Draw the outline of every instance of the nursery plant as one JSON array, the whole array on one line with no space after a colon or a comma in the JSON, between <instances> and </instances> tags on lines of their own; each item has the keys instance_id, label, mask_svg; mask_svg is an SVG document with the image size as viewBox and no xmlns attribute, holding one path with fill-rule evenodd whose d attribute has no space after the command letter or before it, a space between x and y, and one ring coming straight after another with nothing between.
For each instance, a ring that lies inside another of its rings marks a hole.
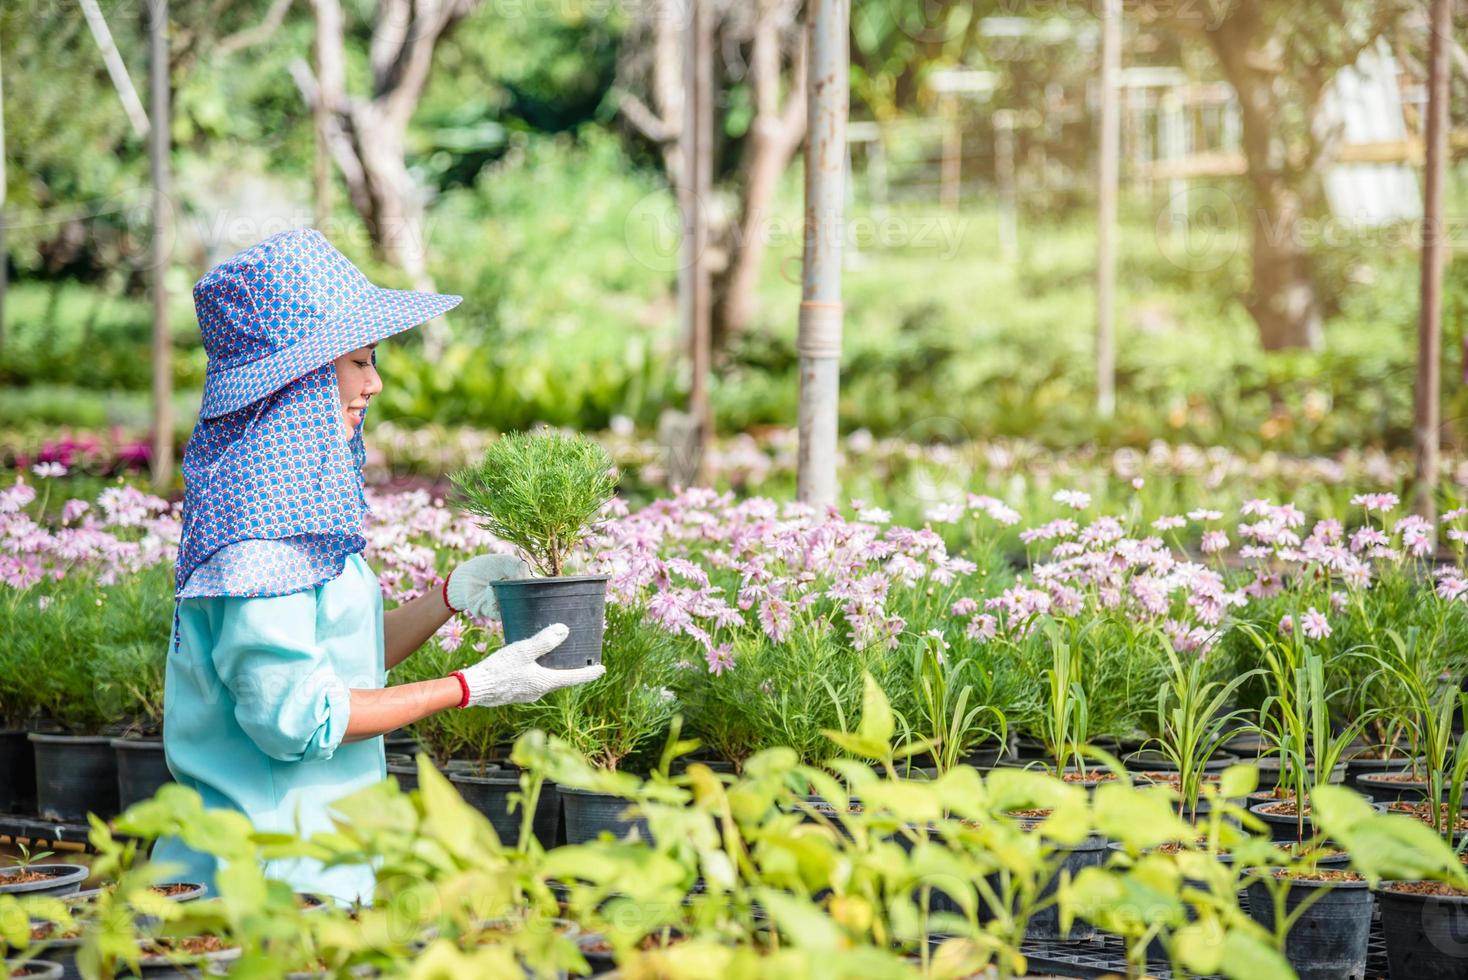
<instances>
[{"instance_id":1,"label":"nursery plant","mask_svg":"<svg viewBox=\"0 0 1468 980\"><path fill-rule=\"evenodd\" d=\"M903 719L904 726L915 736L924 734L933 746L929 753L938 774L952 769L982 745L993 743L996 753L1008 744L1008 719L998 706L987 702L982 693L992 686L985 683L980 663L975 659L944 658L939 638L927 637L914 653L912 702L916 705L911 719Z\"/></svg>"},{"instance_id":2,"label":"nursery plant","mask_svg":"<svg viewBox=\"0 0 1468 980\"><path fill-rule=\"evenodd\" d=\"M516 546L536 570L546 577L561 576L577 545L592 531L594 521L617 490L611 457L599 443L579 434L515 432L505 434L488 447L479 463L450 474L465 509L477 517L481 526L499 538Z\"/></svg>"},{"instance_id":3,"label":"nursery plant","mask_svg":"<svg viewBox=\"0 0 1468 980\"><path fill-rule=\"evenodd\" d=\"M1250 729L1248 725L1234 725L1248 716L1247 709L1233 707L1236 691L1263 670L1255 669L1222 681L1209 677L1215 669L1205 658L1193 658L1185 663L1168 643L1162 642L1162 654L1169 668L1169 682L1158 691L1155 704L1157 735L1143 747L1154 747L1173 767L1178 774L1179 812L1185 816L1195 816L1208 764L1226 740Z\"/></svg>"},{"instance_id":4,"label":"nursery plant","mask_svg":"<svg viewBox=\"0 0 1468 980\"><path fill-rule=\"evenodd\" d=\"M546 667L572 668L600 663L607 576L562 576L570 559L616 491L616 482L610 457L599 444L583 436L548 433L508 433L489 446L479 464L456 471L451 477L466 510L478 518L480 526L500 539L516 546L544 579L515 579L493 583L507 643L525 639L552 624L562 623L570 629L567 639L539 661Z\"/></svg>"}]
</instances>

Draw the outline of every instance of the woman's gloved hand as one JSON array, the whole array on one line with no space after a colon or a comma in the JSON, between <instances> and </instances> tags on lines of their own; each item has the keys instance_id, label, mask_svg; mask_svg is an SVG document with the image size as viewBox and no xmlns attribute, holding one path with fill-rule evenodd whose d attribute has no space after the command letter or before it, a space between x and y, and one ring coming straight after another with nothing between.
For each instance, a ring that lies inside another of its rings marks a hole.
<instances>
[{"instance_id":1,"label":"woman's gloved hand","mask_svg":"<svg viewBox=\"0 0 1468 980\"><path fill-rule=\"evenodd\" d=\"M498 608L492 583L508 579L527 577L530 572L528 565L518 555L484 554L470 559L453 568L445 580L443 593L446 605L455 612L468 612L479 617L492 619L498 617Z\"/></svg>"},{"instance_id":2,"label":"woman's gloved hand","mask_svg":"<svg viewBox=\"0 0 1468 980\"><path fill-rule=\"evenodd\" d=\"M550 669L537 664L537 659L560 645L570 632L564 624L552 624L530 638L507 645L470 667L454 672L464 689L464 697L459 707L472 705L493 706L534 701L555 690L596 680L604 674L606 668L601 664L571 669Z\"/></svg>"}]
</instances>

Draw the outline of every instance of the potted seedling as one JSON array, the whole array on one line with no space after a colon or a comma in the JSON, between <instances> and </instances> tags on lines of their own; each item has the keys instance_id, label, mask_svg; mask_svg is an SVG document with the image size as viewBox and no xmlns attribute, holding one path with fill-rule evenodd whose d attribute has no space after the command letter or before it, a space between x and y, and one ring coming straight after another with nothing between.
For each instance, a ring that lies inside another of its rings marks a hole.
<instances>
[{"instance_id":1,"label":"potted seedling","mask_svg":"<svg viewBox=\"0 0 1468 980\"><path fill-rule=\"evenodd\" d=\"M614 493L616 484L611 459L599 444L581 435L512 433L502 437L488 448L479 464L456 471L451 477L466 510L477 517L480 526L519 549L539 576L494 583L506 643L528 638L549 625L562 622L570 631L560 646L539 660L548 668L575 668L601 663L607 575L565 575L568 561Z\"/></svg>"},{"instance_id":2,"label":"potted seedling","mask_svg":"<svg viewBox=\"0 0 1468 980\"><path fill-rule=\"evenodd\" d=\"M25 844L18 844L20 855L13 865L0 869L0 894L11 894L33 896L63 896L76 893L89 874L88 868L82 865L36 863L53 854L49 851L31 854Z\"/></svg>"}]
</instances>

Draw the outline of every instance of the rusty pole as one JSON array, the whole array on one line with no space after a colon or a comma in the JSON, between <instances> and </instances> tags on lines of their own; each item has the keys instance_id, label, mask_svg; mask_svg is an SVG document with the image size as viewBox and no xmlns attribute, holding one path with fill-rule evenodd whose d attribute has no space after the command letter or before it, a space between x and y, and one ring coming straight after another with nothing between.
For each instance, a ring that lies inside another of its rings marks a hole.
<instances>
[{"instance_id":1,"label":"rusty pole","mask_svg":"<svg viewBox=\"0 0 1468 980\"><path fill-rule=\"evenodd\" d=\"M1121 25L1121 0L1102 0L1102 16L1100 94L1100 146L1098 172L1098 226L1096 292L1097 311L1095 350L1098 414L1103 418L1113 417L1115 406L1115 356L1114 319L1116 263L1115 244L1119 164L1119 100Z\"/></svg>"},{"instance_id":2,"label":"rusty pole","mask_svg":"<svg viewBox=\"0 0 1468 980\"><path fill-rule=\"evenodd\" d=\"M807 7L809 18L807 96L808 128L804 156L805 178L805 223L802 294L798 327L799 378L797 496L802 501L820 505L836 503L839 376L843 320L841 269L844 233L844 189L849 86L848 65L849 0L811 0Z\"/></svg>"},{"instance_id":3,"label":"rusty pole","mask_svg":"<svg viewBox=\"0 0 1468 980\"><path fill-rule=\"evenodd\" d=\"M1415 399L1414 437L1415 461L1414 511L1430 521L1435 521L1437 488L1439 475L1442 281L1444 269L1444 188L1447 151L1449 82L1449 44L1452 26L1450 0L1433 0L1430 17L1429 92L1425 139L1425 181L1420 264L1419 352Z\"/></svg>"},{"instance_id":4,"label":"rusty pole","mask_svg":"<svg viewBox=\"0 0 1468 980\"><path fill-rule=\"evenodd\" d=\"M149 136L149 153L152 175L152 239L150 255L151 288L153 303L152 358L152 482L155 490L164 491L171 485L173 473L173 437L171 336L168 322L167 267L169 259L170 183L170 71L168 25L168 0L149 0L150 70L151 104Z\"/></svg>"}]
</instances>

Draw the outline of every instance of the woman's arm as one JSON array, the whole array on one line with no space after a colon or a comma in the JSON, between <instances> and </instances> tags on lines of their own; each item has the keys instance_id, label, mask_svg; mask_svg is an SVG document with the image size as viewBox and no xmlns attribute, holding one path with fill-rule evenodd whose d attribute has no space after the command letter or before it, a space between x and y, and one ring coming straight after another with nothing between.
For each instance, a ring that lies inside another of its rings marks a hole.
<instances>
[{"instance_id":1,"label":"woman's arm","mask_svg":"<svg viewBox=\"0 0 1468 980\"><path fill-rule=\"evenodd\" d=\"M378 689L351 689L348 722L342 741L346 743L374 737L396 730L441 710L458 708L463 696L463 688L456 677L448 677Z\"/></svg>"},{"instance_id":2,"label":"woman's arm","mask_svg":"<svg viewBox=\"0 0 1468 980\"><path fill-rule=\"evenodd\" d=\"M384 669L390 669L418 650L454 613L444 602L442 589L434 588L411 600L383 613L384 649ZM353 690L354 695L362 692Z\"/></svg>"}]
</instances>

